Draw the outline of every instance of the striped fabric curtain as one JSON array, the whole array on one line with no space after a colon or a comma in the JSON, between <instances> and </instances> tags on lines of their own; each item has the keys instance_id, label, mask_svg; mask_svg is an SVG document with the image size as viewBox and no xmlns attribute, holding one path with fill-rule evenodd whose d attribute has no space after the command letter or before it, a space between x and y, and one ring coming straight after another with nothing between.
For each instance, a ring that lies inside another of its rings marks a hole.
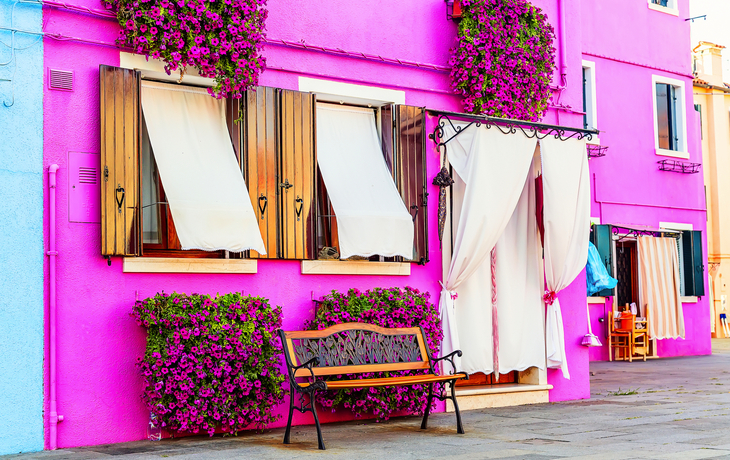
<instances>
[{"instance_id":1,"label":"striped fabric curtain","mask_svg":"<svg viewBox=\"0 0 730 460\"><path fill-rule=\"evenodd\" d=\"M679 262L676 242L674 238L660 238L648 236L638 237L638 249L641 284L641 304L647 317L648 333L650 339L685 338L685 333L682 304L680 294Z\"/></svg>"}]
</instances>

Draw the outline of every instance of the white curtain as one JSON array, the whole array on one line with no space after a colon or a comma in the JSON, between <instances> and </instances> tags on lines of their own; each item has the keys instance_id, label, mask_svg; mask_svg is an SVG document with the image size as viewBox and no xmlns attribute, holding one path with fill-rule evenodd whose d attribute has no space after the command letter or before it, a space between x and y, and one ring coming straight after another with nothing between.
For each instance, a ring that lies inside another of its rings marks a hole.
<instances>
[{"instance_id":1,"label":"white curtain","mask_svg":"<svg viewBox=\"0 0 730 460\"><path fill-rule=\"evenodd\" d=\"M584 268L586 264L590 229L590 203L589 174L585 140L570 139L563 141L549 136L541 141L545 230L544 251L545 277L548 291L556 293L568 286ZM565 378L570 379L565 351L565 342L561 306L556 296L554 302L548 302L546 320L546 333L547 363L549 368L560 368Z\"/></svg>"},{"instance_id":2,"label":"white curtain","mask_svg":"<svg viewBox=\"0 0 730 460\"><path fill-rule=\"evenodd\" d=\"M683 306L680 296L679 264L676 239L672 238L659 238L642 236L637 239L641 289L641 303L645 306L649 339L685 338L685 330L683 316Z\"/></svg>"},{"instance_id":3,"label":"white curtain","mask_svg":"<svg viewBox=\"0 0 730 460\"><path fill-rule=\"evenodd\" d=\"M499 357L498 368L499 372L504 374L514 370L522 371L530 367L545 369L545 344L543 291L544 281L542 251L536 217L535 179L540 168L540 158L538 153L534 158L523 192L512 217L496 245L496 267Z\"/></svg>"},{"instance_id":4,"label":"white curtain","mask_svg":"<svg viewBox=\"0 0 730 460\"><path fill-rule=\"evenodd\" d=\"M536 147L536 141L521 135L513 136L505 135L497 129L488 129L483 126L469 128L449 143L447 148L449 161L465 184L463 202L455 234L451 262L440 297L440 308L444 333L441 353L446 354L461 348L455 312L455 300L458 288L481 268L511 218L522 193ZM473 316L460 310L460 316L475 324L490 325L492 320L483 316L491 316L491 309L487 305L473 309ZM445 126L445 136L449 138L455 134L451 126ZM480 345L466 344L471 356ZM491 327L481 333L491 336Z\"/></svg>"},{"instance_id":5,"label":"white curtain","mask_svg":"<svg viewBox=\"0 0 730 460\"><path fill-rule=\"evenodd\" d=\"M211 97L206 90L143 81L141 98L143 111L155 159L182 249L196 249L209 251L226 250L237 252L253 249L265 255L266 251L242 174L237 162L226 123L224 102Z\"/></svg>"},{"instance_id":6,"label":"white curtain","mask_svg":"<svg viewBox=\"0 0 730 460\"><path fill-rule=\"evenodd\" d=\"M320 170L336 215L341 259L353 256L402 256L408 259L413 259L414 229L412 218L401 198L383 156L375 122L374 110L317 103L317 154Z\"/></svg>"}]
</instances>

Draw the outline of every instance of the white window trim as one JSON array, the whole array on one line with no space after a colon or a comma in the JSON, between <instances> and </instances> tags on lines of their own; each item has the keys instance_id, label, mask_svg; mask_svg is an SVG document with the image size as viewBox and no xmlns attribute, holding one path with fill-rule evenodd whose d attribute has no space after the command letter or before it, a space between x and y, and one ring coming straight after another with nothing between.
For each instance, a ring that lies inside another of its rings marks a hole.
<instances>
[{"instance_id":1,"label":"white window trim","mask_svg":"<svg viewBox=\"0 0 730 460\"><path fill-rule=\"evenodd\" d=\"M143 77L153 78L158 80L184 84L208 87L214 86L215 82L214 78L201 77L196 69L192 67L187 68L181 81L179 72L172 72L169 76L164 69L165 63L161 60L150 58L149 59L142 55L120 51L120 63L119 67L132 70L137 70L141 71Z\"/></svg>"},{"instance_id":2,"label":"white window trim","mask_svg":"<svg viewBox=\"0 0 730 460\"><path fill-rule=\"evenodd\" d=\"M678 17L679 13L678 9L676 5L677 0L669 0L668 5L673 5L666 7L652 3L651 0L647 0L649 9Z\"/></svg>"},{"instance_id":3,"label":"white window trim","mask_svg":"<svg viewBox=\"0 0 730 460\"><path fill-rule=\"evenodd\" d=\"M299 91L310 92L317 94L317 100L322 101L378 106L390 103L405 105L405 91L395 90L378 87L346 83L329 80L317 79L300 76L298 80L298 87Z\"/></svg>"},{"instance_id":4,"label":"white window trim","mask_svg":"<svg viewBox=\"0 0 730 460\"><path fill-rule=\"evenodd\" d=\"M583 60L582 63L582 67L589 70L588 81L588 89L591 91L587 95L587 105L586 110L588 117L588 129L598 129L597 116L597 105L596 75L595 62ZM597 145L601 145L598 136L594 136L588 143Z\"/></svg>"},{"instance_id":5,"label":"white window trim","mask_svg":"<svg viewBox=\"0 0 730 460\"><path fill-rule=\"evenodd\" d=\"M301 275L384 275L407 276L411 274L411 262L387 262L365 261L333 260L301 260Z\"/></svg>"},{"instance_id":6,"label":"white window trim","mask_svg":"<svg viewBox=\"0 0 730 460\"><path fill-rule=\"evenodd\" d=\"M665 156L684 159L689 159L689 155L687 137L687 122L685 85L684 81L658 75L652 75L651 91L652 97L652 109L654 125L655 154L661 156ZM675 93L679 93L680 97L676 104L681 108L677 112L678 117L677 124L680 130L679 143L680 149L676 151L659 148L658 138L659 134L657 109L656 86L657 83L673 85L676 88Z\"/></svg>"}]
</instances>

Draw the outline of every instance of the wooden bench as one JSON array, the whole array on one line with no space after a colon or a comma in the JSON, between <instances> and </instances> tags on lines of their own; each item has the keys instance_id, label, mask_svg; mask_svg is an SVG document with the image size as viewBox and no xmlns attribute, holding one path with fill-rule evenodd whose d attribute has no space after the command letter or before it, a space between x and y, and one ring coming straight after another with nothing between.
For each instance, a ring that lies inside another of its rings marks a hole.
<instances>
[{"instance_id":1,"label":"wooden bench","mask_svg":"<svg viewBox=\"0 0 730 460\"><path fill-rule=\"evenodd\" d=\"M323 330L307 331L278 331L282 341L290 383L290 406L287 426L283 443L289 445L292 420L294 409L302 413L312 412L317 430L319 449L325 450L320 425L314 403L316 393L327 390L424 384L428 384L429 392L421 428L425 430L434 397L442 401L449 399L453 402L457 421L457 433L464 434L455 392L455 380L468 378L468 374L457 371L453 359L455 355L461 356L462 352L458 350L439 358L434 358L430 355L422 328L385 328L363 323L343 323ZM407 370L426 371L417 375L382 378L363 378L322 380L321 377ZM433 365L442 360L451 362L452 374L438 376ZM451 394L434 394L433 385L439 382L450 382ZM299 406L295 405L295 392L299 398Z\"/></svg>"}]
</instances>

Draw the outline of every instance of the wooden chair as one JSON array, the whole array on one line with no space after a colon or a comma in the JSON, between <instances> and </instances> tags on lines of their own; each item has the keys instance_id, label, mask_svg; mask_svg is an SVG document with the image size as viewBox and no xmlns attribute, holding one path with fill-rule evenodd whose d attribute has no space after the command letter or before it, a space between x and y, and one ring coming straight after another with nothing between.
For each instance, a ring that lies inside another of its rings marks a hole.
<instances>
[{"instance_id":1,"label":"wooden chair","mask_svg":"<svg viewBox=\"0 0 730 460\"><path fill-rule=\"evenodd\" d=\"M637 354L643 356L643 360L646 361L647 356L649 353L649 344L647 320L646 319L638 320L634 316L634 325L631 336L631 350L632 355Z\"/></svg>"},{"instance_id":2,"label":"wooden chair","mask_svg":"<svg viewBox=\"0 0 730 460\"><path fill-rule=\"evenodd\" d=\"M622 330L616 327L616 320L612 309L608 314L608 331L609 353L609 361L612 361L616 359L616 352L621 350L622 359L624 359L628 356L630 362L632 359L632 354L631 345L632 335L631 331Z\"/></svg>"}]
</instances>

